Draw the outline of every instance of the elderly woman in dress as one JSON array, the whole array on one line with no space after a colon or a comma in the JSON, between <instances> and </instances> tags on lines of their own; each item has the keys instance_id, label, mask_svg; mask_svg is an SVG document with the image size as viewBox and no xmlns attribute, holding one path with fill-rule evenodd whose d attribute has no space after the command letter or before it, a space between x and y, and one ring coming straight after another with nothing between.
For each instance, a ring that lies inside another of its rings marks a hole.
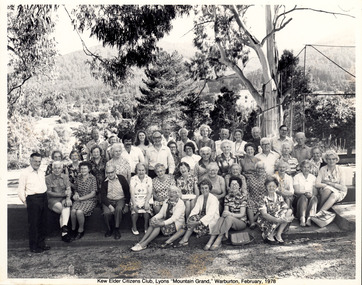
<instances>
[{"instance_id":1,"label":"elderly woman in dress","mask_svg":"<svg viewBox=\"0 0 362 285\"><path fill-rule=\"evenodd\" d=\"M288 163L282 160L281 160L275 165L277 170L273 176L278 179L279 185L279 186L276 192L278 194L282 196L289 207L291 207L294 197L294 195L293 178L287 174L286 175L286 171L288 168Z\"/></svg>"},{"instance_id":2,"label":"elderly woman in dress","mask_svg":"<svg viewBox=\"0 0 362 285\"><path fill-rule=\"evenodd\" d=\"M286 174L293 176L296 174L298 165L298 160L290 155L291 151L292 151L290 142L283 142L281 148L281 156L276 162L277 165L280 161L282 161L286 162L287 169L285 170Z\"/></svg>"},{"instance_id":3,"label":"elderly woman in dress","mask_svg":"<svg viewBox=\"0 0 362 285\"><path fill-rule=\"evenodd\" d=\"M175 244L174 247L182 247L188 245L188 241L192 233L195 232L198 237L208 234L213 231L217 221L220 216L219 213L219 204L218 200L214 195L210 193L212 189L212 185L211 182L205 179L200 182L199 187L202 194L198 197L195 205L191 212L186 225L182 228L162 245L160 246L163 248L167 247L173 244L174 241L183 236L179 243Z\"/></svg>"},{"instance_id":4,"label":"elderly woman in dress","mask_svg":"<svg viewBox=\"0 0 362 285\"><path fill-rule=\"evenodd\" d=\"M184 151L186 154L181 160L181 162L185 162L189 165L191 173L194 173L194 168L197 163L201 158L202 157L196 154L195 153L195 146L193 142L186 142L184 146Z\"/></svg>"},{"instance_id":5,"label":"elderly woman in dress","mask_svg":"<svg viewBox=\"0 0 362 285\"><path fill-rule=\"evenodd\" d=\"M322 151L319 146L315 146L311 148L311 152L312 158L309 160L311 164L311 168L310 173L314 175L316 178L318 175L318 171L319 173L320 168L327 165L327 163L323 161L322 156Z\"/></svg>"},{"instance_id":6,"label":"elderly woman in dress","mask_svg":"<svg viewBox=\"0 0 362 285\"><path fill-rule=\"evenodd\" d=\"M71 210L71 218L73 235L75 239L79 239L83 237L84 233L84 229L85 217L91 215L97 203L96 193L97 189L97 185L96 178L90 173L91 169L91 164L88 162L81 162L79 165L79 174L76 180L76 190L73 196L74 201ZM77 234L75 231L77 223L77 221L79 226Z\"/></svg>"},{"instance_id":7,"label":"elderly woman in dress","mask_svg":"<svg viewBox=\"0 0 362 285\"><path fill-rule=\"evenodd\" d=\"M112 159L107 162L106 166L110 165L114 166L116 170L116 174L124 176L127 180L129 183L131 176L131 167L129 163L126 159L121 156L122 150L123 152L123 147L121 143L115 143L112 147Z\"/></svg>"},{"instance_id":8,"label":"elderly woman in dress","mask_svg":"<svg viewBox=\"0 0 362 285\"><path fill-rule=\"evenodd\" d=\"M186 217L187 219L189 215L191 210L194 206L196 201L197 196L199 196L199 191L197 183L198 181L196 177L196 176L191 173L190 172L190 166L185 162L181 162L179 166L179 170L178 171L181 175L180 177L176 179L176 186L180 188L182 193L182 199L185 203L186 210L185 210Z\"/></svg>"},{"instance_id":9,"label":"elderly woman in dress","mask_svg":"<svg viewBox=\"0 0 362 285\"><path fill-rule=\"evenodd\" d=\"M132 251L140 251L146 249L148 244L153 240L159 235L160 231L165 235L171 235L175 233L182 228L185 223L185 207L184 203L181 198L182 194L180 189L175 186L171 186L168 192L168 198L163 204L161 209L158 214L153 217L150 221L150 225L145 235L141 240L141 241L131 248Z\"/></svg>"},{"instance_id":10,"label":"elderly woman in dress","mask_svg":"<svg viewBox=\"0 0 362 285\"><path fill-rule=\"evenodd\" d=\"M257 221L262 233L262 236L265 242L271 244L284 243L284 240L282 238L282 234L287 227L288 223L292 222L293 218L292 210L288 206L285 202L282 196L277 194L276 192L279 183L275 177L268 177L265 182L265 187L267 191L267 195L264 197L260 206L260 214Z\"/></svg>"},{"instance_id":11,"label":"elderly woman in dress","mask_svg":"<svg viewBox=\"0 0 362 285\"><path fill-rule=\"evenodd\" d=\"M168 196L168 192L171 186L175 186L175 181L173 176L169 174L166 174L166 169L164 165L159 163L155 165L155 172L157 176L152 180L152 184L153 190L152 189L153 197L153 202L154 200L153 208L156 215L160 210Z\"/></svg>"},{"instance_id":12,"label":"elderly woman in dress","mask_svg":"<svg viewBox=\"0 0 362 285\"><path fill-rule=\"evenodd\" d=\"M242 230L246 228L247 224L246 208L247 202L247 192L245 187L243 190L242 186L243 182L239 177L232 176L229 181L229 193L225 196L224 203L224 210L215 227L207 244L205 245L204 250L216 250L221 247L222 241L223 236L228 237L228 233L231 228L235 230Z\"/></svg>"},{"instance_id":13,"label":"elderly woman in dress","mask_svg":"<svg viewBox=\"0 0 362 285\"><path fill-rule=\"evenodd\" d=\"M69 180L68 175L62 173L63 169L63 163L59 161L54 161L52 169L52 173L46 176L45 180L47 188L48 204L49 209L60 215L59 221L62 232L62 240L65 242L70 242L71 238L68 234L68 229L67 225L69 220L70 214L70 208L72 204L71 198L71 189Z\"/></svg>"},{"instance_id":14,"label":"elderly woman in dress","mask_svg":"<svg viewBox=\"0 0 362 285\"><path fill-rule=\"evenodd\" d=\"M147 230L151 213L151 205L150 205L152 194L152 180L146 173L146 167L144 163L138 163L135 168L136 174L135 176L131 177L130 186L130 203L131 209L132 229L132 233L137 236L139 233L137 229L137 222L139 215L143 215L144 219L144 228L146 233L146 229Z\"/></svg>"},{"instance_id":15,"label":"elderly woman in dress","mask_svg":"<svg viewBox=\"0 0 362 285\"><path fill-rule=\"evenodd\" d=\"M207 167L209 163L214 161L212 158L212 149L209 147L205 146L200 149L200 153L201 159L196 164L194 168L194 173L198 180L200 181L201 177L207 173Z\"/></svg>"},{"instance_id":16,"label":"elderly woman in dress","mask_svg":"<svg viewBox=\"0 0 362 285\"><path fill-rule=\"evenodd\" d=\"M249 221L251 230L256 227L256 219L259 214L259 209L263 202L263 198L267 193L267 191L264 184L267 176L265 169L265 166L263 162L260 161L256 163L256 172L248 176L247 177L247 188L249 193L247 205L247 214Z\"/></svg>"},{"instance_id":17,"label":"elderly woman in dress","mask_svg":"<svg viewBox=\"0 0 362 285\"><path fill-rule=\"evenodd\" d=\"M300 226L311 226L311 221L310 217L316 214L317 204L318 204L317 191L315 186L316 178L313 174L310 173L311 168L311 164L309 160L305 160L300 163L301 172L294 176L294 188L297 201L297 215L300 220Z\"/></svg>"},{"instance_id":18,"label":"elderly woman in dress","mask_svg":"<svg viewBox=\"0 0 362 285\"><path fill-rule=\"evenodd\" d=\"M327 165L322 167L319 171L316 181L316 187L319 188L320 198L320 210L327 210L331 208L335 203L342 201L345 197L347 193L347 189L345 179L345 175L341 167L337 165L339 158L338 154L333 150L327 150L324 155L323 158Z\"/></svg>"},{"instance_id":19,"label":"elderly woman in dress","mask_svg":"<svg viewBox=\"0 0 362 285\"><path fill-rule=\"evenodd\" d=\"M242 168L243 172L244 175L248 175L254 173L255 173L256 167L256 163L261 160L260 159L255 157L256 147L255 145L251 143L247 143L244 148L245 152L245 153L244 157L240 160L240 164Z\"/></svg>"},{"instance_id":20,"label":"elderly woman in dress","mask_svg":"<svg viewBox=\"0 0 362 285\"><path fill-rule=\"evenodd\" d=\"M230 168L232 164L237 163L238 163L238 158L231 152L232 150L233 144L230 140L226 140L221 143L220 149L221 148L222 153L216 157L216 161L219 167L219 174L224 177L228 173Z\"/></svg>"}]
</instances>

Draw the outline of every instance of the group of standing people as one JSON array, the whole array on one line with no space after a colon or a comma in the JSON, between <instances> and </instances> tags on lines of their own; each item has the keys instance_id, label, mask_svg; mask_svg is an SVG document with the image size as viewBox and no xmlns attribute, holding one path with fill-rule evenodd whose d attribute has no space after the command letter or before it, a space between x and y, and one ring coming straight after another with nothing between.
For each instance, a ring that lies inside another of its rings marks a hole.
<instances>
[{"instance_id":1,"label":"group of standing people","mask_svg":"<svg viewBox=\"0 0 362 285\"><path fill-rule=\"evenodd\" d=\"M304 133L296 133L294 140L287 136L288 130L285 125L280 126L278 136L271 138L260 138L260 130L257 126L252 129L252 139L243 141L244 131L238 128L231 136L228 129L221 129L219 133L220 139L215 141L210 138L211 130L206 124L199 127L199 139L191 140L187 129L181 128L176 136L172 131L171 126L167 124L160 130L153 131L149 138L146 131L140 130L134 137L130 134L111 134L107 140L101 140L99 130L93 129L91 134L92 138L80 153L73 149L69 156L70 162L65 164L62 153L56 150L52 154L52 160L45 173L40 170L41 154L33 153L30 158L30 166L23 171L19 180L18 194L22 202L28 206L29 244L31 252L39 253L50 248L44 242L46 231L46 207L60 215L59 222L63 241L68 242L82 238L85 232L85 217L90 216L97 204L101 205L107 229L105 237L121 238L120 227L123 214L131 212L132 232L135 236L140 234L137 224L139 216L143 216L145 236L131 249L140 252L161 233L170 237L161 247L177 247L186 246L193 231L199 236L210 235L204 250L216 250L221 247L223 238L228 237L229 229L242 230L248 226L252 229L257 226L261 229L264 240L269 243L283 243L282 233L288 228L288 224L297 216L301 226L310 226L312 216L321 210L328 210L334 203L343 200L347 192L343 170L337 165L339 157L332 149L322 154L321 148L306 146ZM69 218L72 224L68 229Z\"/></svg>"}]
</instances>

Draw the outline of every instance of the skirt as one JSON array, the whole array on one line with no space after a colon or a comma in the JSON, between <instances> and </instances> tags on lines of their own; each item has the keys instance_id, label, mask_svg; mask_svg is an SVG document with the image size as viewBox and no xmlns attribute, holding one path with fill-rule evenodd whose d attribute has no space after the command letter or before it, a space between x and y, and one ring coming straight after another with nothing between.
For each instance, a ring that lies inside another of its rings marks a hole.
<instances>
[{"instance_id":1,"label":"skirt","mask_svg":"<svg viewBox=\"0 0 362 285\"><path fill-rule=\"evenodd\" d=\"M93 198L81 201L74 201L72 206L72 210L82 210L85 216L90 216L92 213L97 204L97 198Z\"/></svg>"},{"instance_id":2,"label":"skirt","mask_svg":"<svg viewBox=\"0 0 362 285\"><path fill-rule=\"evenodd\" d=\"M206 235L210 233L209 227L204 225L201 222L201 224L194 228L193 230L197 235L197 237L200 237ZM196 214L197 215L190 216L187 221L188 222L199 222L200 220L203 216ZM184 229L191 229L191 227L186 224L185 226L184 224Z\"/></svg>"}]
</instances>

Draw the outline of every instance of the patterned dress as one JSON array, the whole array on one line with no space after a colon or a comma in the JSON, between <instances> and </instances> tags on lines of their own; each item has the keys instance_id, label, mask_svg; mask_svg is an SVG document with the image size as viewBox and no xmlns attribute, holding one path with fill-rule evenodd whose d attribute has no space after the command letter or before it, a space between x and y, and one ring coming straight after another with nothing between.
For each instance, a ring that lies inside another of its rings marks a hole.
<instances>
[{"instance_id":1,"label":"patterned dress","mask_svg":"<svg viewBox=\"0 0 362 285\"><path fill-rule=\"evenodd\" d=\"M249 194L249 196L247 206L248 208L253 210L254 214L256 214L259 210L260 206L265 202L263 202L264 196L268 195L267 194L267 191L264 184L266 179L266 173L263 174L257 177L257 174L255 174L247 175L247 183Z\"/></svg>"},{"instance_id":2,"label":"patterned dress","mask_svg":"<svg viewBox=\"0 0 362 285\"><path fill-rule=\"evenodd\" d=\"M176 180L176 186L180 188L183 195L191 194L195 194L194 191L194 186L196 182L197 184L197 179L194 175L190 174L186 177L188 178L183 178L185 177L181 176Z\"/></svg>"},{"instance_id":3,"label":"patterned dress","mask_svg":"<svg viewBox=\"0 0 362 285\"><path fill-rule=\"evenodd\" d=\"M157 193L156 194L159 199L159 201L154 201L154 203L157 204L159 203L155 203L155 202L159 202L160 205L162 205L162 202L166 200L168 198L168 194L170 186L175 186L175 181L172 175L170 175L164 174L166 175L166 179L163 181L160 180L159 177L155 177L152 181L153 193Z\"/></svg>"},{"instance_id":4,"label":"patterned dress","mask_svg":"<svg viewBox=\"0 0 362 285\"><path fill-rule=\"evenodd\" d=\"M173 234L177 231L175 223L172 223L161 227L161 231L163 235L168 236ZM167 208L165 220L166 220L172 217L174 208L176 206L176 202L172 202L168 200L167 203L168 208Z\"/></svg>"},{"instance_id":5,"label":"patterned dress","mask_svg":"<svg viewBox=\"0 0 362 285\"><path fill-rule=\"evenodd\" d=\"M225 196L224 201L224 205L225 207L228 206L231 213L240 213L240 209L247 206L248 196L249 195L245 195L239 192L235 195L231 195L229 194ZM247 218L246 215L246 211L244 216L240 218L239 219L245 222L246 222Z\"/></svg>"},{"instance_id":6,"label":"patterned dress","mask_svg":"<svg viewBox=\"0 0 362 285\"><path fill-rule=\"evenodd\" d=\"M84 181L83 182L82 175L79 175L76 180L76 191L79 195L79 197L82 197L89 194L93 191L97 192L97 185L96 178L91 174L89 174L88 178ZM94 197L91 198L86 200L80 201L81 200L75 201L73 202L72 209L77 210L82 210L85 216L90 216L97 203L97 199L95 195Z\"/></svg>"},{"instance_id":7,"label":"patterned dress","mask_svg":"<svg viewBox=\"0 0 362 285\"><path fill-rule=\"evenodd\" d=\"M262 202L263 202L259 210L265 209L267 213L276 218L284 218L289 208L288 206L281 195L276 194L275 193L273 198L269 198L268 196L265 196ZM262 236L265 240L268 236L274 235L275 230L279 225L279 223L274 223L267 220L261 215L258 216L257 222L262 232ZM287 227L286 227L284 231L285 231L289 228Z\"/></svg>"},{"instance_id":8,"label":"patterned dress","mask_svg":"<svg viewBox=\"0 0 362 285\"><path fill-rule=\"evenodd\" d=\"M193 215L189 217L187 223L184 227L184 229L189 229L193 228L187 225L190 222L198 222L206 215L206 211L207 199L208 198L204 199L203 206L201 211L199 214ZM196 233L197 237L198 238L205 235L209 234L210 230L209 226L207 226L201 223L192 230Z\"/></svg>"}]
</instances>

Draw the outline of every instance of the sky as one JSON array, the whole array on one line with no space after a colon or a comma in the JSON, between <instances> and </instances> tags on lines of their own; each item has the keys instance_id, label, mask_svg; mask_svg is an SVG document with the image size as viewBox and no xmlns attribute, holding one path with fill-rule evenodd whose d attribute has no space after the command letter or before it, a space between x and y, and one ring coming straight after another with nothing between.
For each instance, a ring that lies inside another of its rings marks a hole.
<instances>
[{"instance_id":1,"label":"sky","mask_svg":"<svg viewBox=\"0 0 362 285\"><path fill-rule=\"evenodd\" d=\"M345 31L355 32L357 25L357 20L349 17L331 15L322 13L307 11L298 11L291 14L293 19L285 28L276 34L276 40L280 55L284 49L292 49L297 53L303 48L305 44L314 44L326 39L335 37L335 35L340 34ZM58 47L60 54L64 54L82 49L81 42L77 34L72 28L69 18L61 6L58 11L59 13L59 22L56 28L55 37L58 43ZM173 29L170 34L160 41L165 41L177 43L192 42L193 33L189 32L193 26L193 21L192 17L185 17L174 20L173 25ZM263 39L264 31L264 16L260 17L263 13L263 8L257 5L251 8L247 22L251 31L254 32L259 40ZM313 8L356 15L358 10L353 1L349 0L338 4L320 5L318 6L314 5ZM90 38L85 33L82 37L88 47L100 44L97 40ZM69 12L72 6L66 6ZM341 41L339 45L347 45Z\"/></svg>"}]
</instances>

